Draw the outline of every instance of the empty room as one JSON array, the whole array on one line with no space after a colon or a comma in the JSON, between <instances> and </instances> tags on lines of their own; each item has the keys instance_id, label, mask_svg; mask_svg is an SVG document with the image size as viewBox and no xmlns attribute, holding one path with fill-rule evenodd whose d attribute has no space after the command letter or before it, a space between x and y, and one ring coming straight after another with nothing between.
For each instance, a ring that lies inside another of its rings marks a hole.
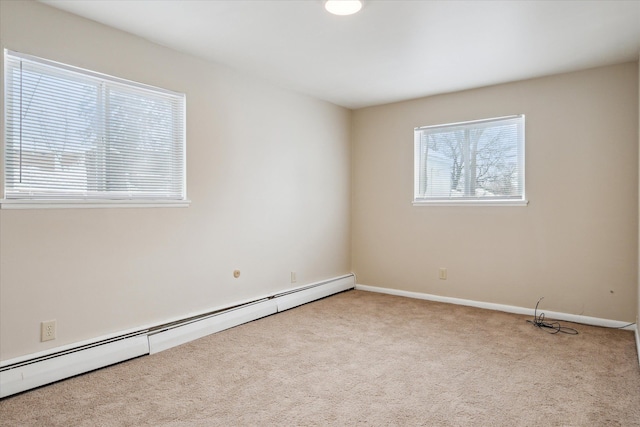
<instances>
[{"instance_id":1,"label":"empty room","mask_svg":"<svg viewBox=\"0 0 640 427\"><path fill-rule=\"evenodd\" d=\"M639 243L640 1L170 0L0 0L0 97L0 426L424 425L429 426L640 426Z\"/></svg>"}]
</instances>

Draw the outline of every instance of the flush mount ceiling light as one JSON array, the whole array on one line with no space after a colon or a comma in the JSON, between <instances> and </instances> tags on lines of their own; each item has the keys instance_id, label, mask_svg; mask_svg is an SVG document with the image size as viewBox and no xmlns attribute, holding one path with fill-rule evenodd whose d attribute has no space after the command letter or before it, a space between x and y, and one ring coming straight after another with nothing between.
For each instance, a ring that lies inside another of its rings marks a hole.
<instances>
[{"instance_id":1,"label":"flush mount ceiling light","mask_svg":"<svg viewBox=\"0 0 640 427\"><path fill-rule=\"evenodd\" d=\"M324 3L325 9L329 12L333 14L342 16L354 14L361 10L363 4L362 0L326 0Z\"/></svg>"}]
</instances>

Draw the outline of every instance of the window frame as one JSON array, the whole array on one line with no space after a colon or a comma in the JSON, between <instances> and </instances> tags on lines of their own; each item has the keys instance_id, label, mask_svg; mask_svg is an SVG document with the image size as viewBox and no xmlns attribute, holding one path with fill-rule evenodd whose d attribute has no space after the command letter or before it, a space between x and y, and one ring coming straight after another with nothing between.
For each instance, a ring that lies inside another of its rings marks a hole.
<instances>
[{"instance_id":1,"label":"window frame","mask_svg":"<svg viewBox=\"0 0 640 427\"><path fill-rule=\"evenodd\" d=\"M528 206L528 201L526 197L525 176L525 114L519 114L517 115L505 116L492 118L435 125L431 125L414 128L414 185L412 206ZM421 140L422 132L426 130L435 130L458 127L471 127L474 125L484 125L488 123L504 121L515 119L521 119L521 131L516 142L519 153L518 172L520 176L522 192L520 197L508 198L474 197L476 198L454 197L428 197L420 196L421 168Z\"/></svg>"},{"instance_id":2,"label":"window frame","mask_svg":"<svg viewBox=\"0 0 640 427\"><path fill-rule=\"evenodd\" d=\"M1 184L2 198L0 204L1 209L93 208L152 207L188 207L191 202L187 197L187 155L186 132L186 98L185 94L89 70L27 54L4 49L3 56L3 100L4 112L3 121L4 129L1 149ZM180 145L178 149L180 157L172 159L168 167L178 167L180 181L173 181L179 184L179 197L163 196L136 197L135 194L128 197L122 197L122 191L109 194L108 190L92 191L92 197L73 197L68 193L61 192L59 198L54 194L50 197L43 196L21 197L17 196L7 197L8 170L6 153L9 136L8 115L8 106L10 102L8 92L8 79L9 57L20 60L24 60L41 64L66 72L72 72L88 78L98 80L105 84L118 86L131 90L149 93L156 96L168 96L178 103L178 110L172 109L173 116L181 125L181 129L177 128L173 141Z\"/></svg>"}]
</instances>

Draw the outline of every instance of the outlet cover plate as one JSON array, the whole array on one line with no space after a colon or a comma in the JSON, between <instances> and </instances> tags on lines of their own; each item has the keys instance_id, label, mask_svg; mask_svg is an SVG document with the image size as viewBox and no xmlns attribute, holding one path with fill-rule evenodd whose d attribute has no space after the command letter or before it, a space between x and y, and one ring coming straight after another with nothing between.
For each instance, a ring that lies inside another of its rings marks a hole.
<instances>
[{"instance_id":1,"label":"outlet cover plate","mask_svg":"<svg viewBox=\"0 0 640 427\"><path fill-rule=\"evenodd\" d=\"M45 321L41 322L41 341L43 342L52 340L56 339L56 320Z\"/></svg>"}]
</instances>

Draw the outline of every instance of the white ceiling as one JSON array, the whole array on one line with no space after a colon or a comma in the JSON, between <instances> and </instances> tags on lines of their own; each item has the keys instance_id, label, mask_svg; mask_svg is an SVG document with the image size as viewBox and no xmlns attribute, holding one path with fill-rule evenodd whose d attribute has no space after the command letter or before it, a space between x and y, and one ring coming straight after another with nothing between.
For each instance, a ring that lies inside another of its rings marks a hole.
<instances>
[{"instance_id":1,"label":"white ceiling","mask_svg":"<svg viewBox=\"0 0 640 427\"><path fill-rule=\"evenodd\" d=\"M324 11L322 0L145 0L40 0L50 5L137 35L162 45L222 64L281 86L350 108L357 108L610 64L636 60L640 51L640 1L440 1L368 0L360 13L346 17L333 16Z\"/></svg>"}]
</instances>

